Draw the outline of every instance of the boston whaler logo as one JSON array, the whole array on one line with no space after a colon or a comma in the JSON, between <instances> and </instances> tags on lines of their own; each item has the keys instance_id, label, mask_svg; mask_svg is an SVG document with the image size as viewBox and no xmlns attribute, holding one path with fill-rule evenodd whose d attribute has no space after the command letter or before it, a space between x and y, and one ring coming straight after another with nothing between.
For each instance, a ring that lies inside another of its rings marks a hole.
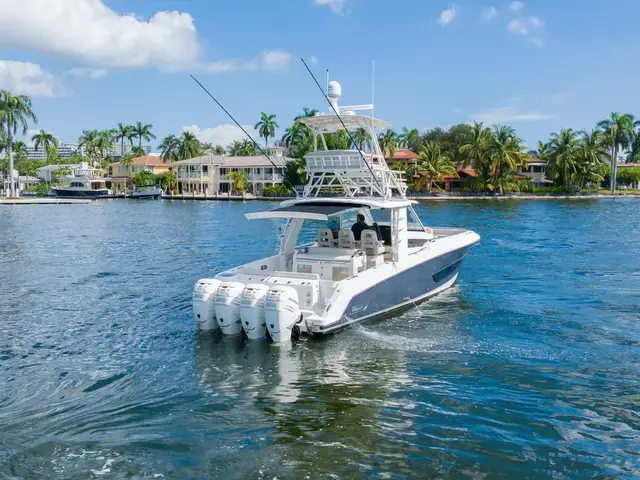
<instances>
[{"instance_id":1,"label":"boston whaler logo","mask_svg":"<svg viewBox=\"0 0 640 480\"><path fill-rule=\"evenodd\" d=\"M355 314L363 312L368 308L368 303L366 304L354 305L351 309L350 313L353 314Z\"/></svg>"}]
</instances>

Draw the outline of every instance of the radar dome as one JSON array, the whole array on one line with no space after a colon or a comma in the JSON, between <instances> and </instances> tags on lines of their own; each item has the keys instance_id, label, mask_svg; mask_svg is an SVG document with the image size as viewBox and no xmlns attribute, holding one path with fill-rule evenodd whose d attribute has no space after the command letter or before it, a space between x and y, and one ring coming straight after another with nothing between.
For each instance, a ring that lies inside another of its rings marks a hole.
<instances>
[{"instance_id":1,"label":"radar dome","mask_svg":"<svg viewBox=\"0 0 640 480\"><path fill-rule=\"evenodd\" d=\"M328 85L328 97L338 100L341 96L341 85L336 81L330 81Z\"/></svg>"}]
</instances>

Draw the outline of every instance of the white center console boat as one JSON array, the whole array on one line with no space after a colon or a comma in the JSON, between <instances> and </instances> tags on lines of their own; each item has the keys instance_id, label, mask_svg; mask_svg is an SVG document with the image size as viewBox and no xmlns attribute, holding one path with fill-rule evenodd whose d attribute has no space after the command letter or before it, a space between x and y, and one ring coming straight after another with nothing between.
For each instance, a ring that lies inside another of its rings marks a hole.
<instances>
[{"instance_id":1,"label":"white center console boat","mask_svg":"<svg viewBox=\"0 0 640 480\"><path fill-rule=\"evenodd\" d=\"M369 116L355 115L355 109L372 109L371 105L338 108L340 85L332 81L329 85L329 98L340 115L323 115L300 119L312 132L315 151L305 156L309 181L300 197L282 202L279 207L269 211L245 214L248 219L280 219L284 222L278 255L220 272L214 278L198 280L193 293L194 316L201 330L221 329L223 334L246 334L249 339L269 338L275 342L289 341L293 335L322 335L335 332L353 323L383 315L415 304L441 292L454 284L468 247L479 241L480 237L472 231L454 228L430 228L423 225L411 206L417 202L406 199L406 186L400 174L388 168L377 140L376 129L387 128L388 124ZM364 128L368 137L366 148L350 150L327 150L325 135L343 129L343 122L349 132ZM369 228L361 232L350 230L358 214L363 215Z\"/></svg>"}]
</instances>

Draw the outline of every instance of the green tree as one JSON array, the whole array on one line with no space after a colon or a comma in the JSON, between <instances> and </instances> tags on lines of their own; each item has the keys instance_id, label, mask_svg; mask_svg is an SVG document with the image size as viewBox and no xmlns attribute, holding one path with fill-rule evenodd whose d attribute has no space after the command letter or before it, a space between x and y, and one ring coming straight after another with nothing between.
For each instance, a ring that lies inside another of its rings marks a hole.
<instances>
[{"instance_id":1,"label":"green tree","mask_svg":"<svg viewBox=\"0 0 640 480\"><path fill-rule=\"evenodd\" d=\"M230 156L241 156L242 154L242 142L235 140L227 147L227 151L229 155Z\"/></svg>"},{"instance_id":2,"label":"green tree","mask_svg":"<svg viewBox=\"0 0 640 480\"><path fill-rule=\"evenodd\" d=\"M416 181L415 186L417 192L426 186L428 192L432 191L433 182L441 182L446 175L457 176L457 171L455 166L448 155L442 151L441 144L434 142L428 142L420 154L422 161L420 165L420 178Z\"/></svg>"},{"instance_id":3,"label":"green tree","mask_svg":"<svg viewBox=\"0 0 640 480\"><path fill-rule=\"evenodd\" d=\"M516 134L512 127L500 125L494 125L492 134L491 151L492 183L488 184L491 190L503 193L514 185L514 175L518 166L526 166L527 158L523 148L523 141Z\"/></svg>"},{"instance_id":4,"label":"green tree","mask_svg":"<svg viewBox=\"0 0 640 480\"><path fill-rule=\"evenodd\" d=\"M171 172L164 172L157 175L155 181L165 192L169 191L174 192L177 186L177 181L175 172L169 171Z\"/></svg>"},{"instance_id":5,"label":"green tree","mask_svg":"<svg viewBox=\"0 0 640 480\"><path fill-rule=\"evenodd\" d=\"M320 112L316 109L311 109L307 107L303 107L303 112L294 118L294 122L302 118L306 118L315 116Z\"/></svg>"},{"instance_id":6,"label":"green tree","mask_svg":"<svg viewBox=\"0 0 640 480\"><path fill-rule=\"evenodd\" d=\"M244 194L247 188L248 178L246 172L243 170L237 170L229 173L228 177L232 182L234 190L239 193Z\"/></svg>"},{"instance_id":7,"label":"green tree","mask_svg":"<svg viewBox=\"0 0 640 480\"><path fill-rule=\"evenodd\" d=\"M493 140L493 132L488 128L484 127L483 122L477 122L472 126L471 133L466 143L460 147L460 152L465 160L465 163L470 164L478 175L483 186L481 190L485 190L489 182L492 171L491 149Z\"/></svg>"},{"instance_id":8,"label":"green tree","mask_svg":"<svg viewBox=\"0 0 640 480\"><path fill-rule=\"evenodd\" d=\"M130 172L133 165L133 160L134 158L131 152L130 152L123 157L120 162L123 167L125 167L126 171Z\"/></svg>"},{"instance_id":9,"label":"green tree","mask_svg":"<svg viewBox=\"0 0 640 480\"><path fill-rule=\"evenodd\" d=\"M120 142L120 155L122 159L125 155L124 146L125 139L129 141L130 145L133 145L134 131L133 127L129 125L125 125L119 122L117 127L114 131L115 135L115 140Z\"/></svg>"},{"instance_id":10,"label":"green tree","mask_svg":"<svg viewBox=\"0 0 640 480\"><path fill-rule=\"evenodd\" d=\"M164 162L174 162L179 160L180 150L180 141L174 134L170 134L164 138L159 146L161 157Z\"/></svg>"},{"instance_id":11,"label":"green tree","mask_svg":"<svg viewBox=\"0 0 640 480\"><path fill-rule=\"evenodd\" d=\"M275 129L279 127L278 123L275 121L276 115L274 114L266 114L265 112L261 112L261 117L260 121L255 124L254 129L259 133L261 137L265 139L265 149L268 149L268 139L275 136Z\"/></svg>"},{"instance_id":12,"label":"green tree","mask_svg":"<svg viewBox=\"0 0 640 480\"><path fill-rule=\"evenodd\" d=\"M148 142L157 137L151 132L153 125L151 124L144 124L138 120L135 125L131 127L133 132L132 138L138 138L138 147L142 148L142 142L143 140Z\"/></svg>"},{"instance_id":13,"label":"green tree","mask_svg":"<svg viewBox=\"0 0 640 480\"><path fill-rule=\"evenodd\" d=\"M384 134L380 134L378 138L379 145L382 152L385 157L389 159L393 159L396 151L398 147L398 139L397 135L393 130L389 129Z\"/></svg>"},{"instance_id":14,"label":"green tree","mask_svg":"<svg viewBox=\"0 0 640 480\"><path fill-rule=\"evenodd\" d=\"M132 183L136 186L157 184L157 176L149 171L143 171L138 173L132 178Z\"/></svg>"},{"instance_id":15,"label":"green tree","mask_svg":"<svg viewBox=\"0 0 640 480\"><path fill-rule=\"evenodd\" d=\"M135 146L131 149L130 153L133 158L137 158L142 157L146 155L146 151L141 147Z\"/></svg>"},{"instance_id":16,"label":"green tree","mask_svg":"<svg viewBox=\"0 0 640 480\"><path fill-rule=\"evenodd\" d=\"M289 186L300 186L305 184L309 181L305 171L306 164L304 159L293 159L285 163L283 170L283 174L284 182Z\"/></svg>"},{"instance_id":17,"label":"green tree","mask_svg":"<svg viewBox=\"0 0 640 480\"><path fill-rule=\"evenodd\" d=\"M616 185L617 161L620 150L629 148L634 135L634 124L633 115L627 114L611 113L610 118L598 122L597 128L603 132L603 143L609 150L611 171L610 182L610 190L615 193Z\"/></svg>"},{"instance_id":18,"label":"green tree","mask_svg":"<svg viewBox=\"0 0 640 480\"><path fill-rule=\"evenodd\" d=\"M184 131L181 136L179 140L178 155L183 160L197 157L203 154L202 150L202 146L200 142L194 134L188 131Z\"/></svg>"},{"instance_id":19,"label":"green tree","mask_svg":"<svg viewBox=\"0 0 640 480\"><path fill-rule=\"evenodd\" d=\"M51 146L57 147L59 144L58 140L54 137L52 133L44 131L42 128L37 134L33 135L31 139L34 143L35 150L37 151L41 146L45 152L45 161L48 165L49 161L48 155Z\"/></svg>"},{"instance_id":20,"label":"green tree","mask_svg":"<svg viewBox=\"0 0 640 480\"><path fill-rule=\"evenodd\" d=\"M8 156L8 163L10 183L9 196L15 197L17 194L15 187L13 156L13 140L18 131L21 131L24 136L27 132L29 119L37 125L37 118L32 109L32 105L30 97L23 95L14 95L6 90L0 90L0 129L5 132L6 144L6 148Z\"/></svg>"},{"instance_id":21,"label":"green tree","mask_svg":"<svg viewBox=\"0 0 640 480\"><path fill-rule=\"evenodd\" d=\"M353 134L353 138L356 144L360 150L364 150L365 146L365 145L369 140L369 135L367 131L363 128L359 128L355 130Z\"/></svg>"},{"instance_id":22,"label":"green tree","mask_svg":"<svg viewBox=\"0 0 640 480\"><path fill-rule=\"evenodd\" d=\"M551 178L556 179L568 190L572 190L572 181L574 178L573 174L576 170L576 167L579 160L580 148L577 132L574 131L571 128L563 129L558 133L552 133L549 145L549 159L547 169L547 173Z\"/></svg>"}]
</instances>

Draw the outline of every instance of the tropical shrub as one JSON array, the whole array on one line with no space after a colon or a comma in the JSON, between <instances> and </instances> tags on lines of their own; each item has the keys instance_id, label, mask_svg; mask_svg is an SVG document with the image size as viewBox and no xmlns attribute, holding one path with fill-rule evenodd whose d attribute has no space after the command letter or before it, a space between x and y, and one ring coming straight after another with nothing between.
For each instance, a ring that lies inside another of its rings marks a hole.
<instances>
[{"instance_id":1,"label":"tropical shrub","mask_svg":"<svg viewBox=\"0 0 640 480\"><path fill-rule=\"evenodd\" d=\"M284 185L282 184L275 184L277 185L269 186L264 188L264 196L285 196L293 194L293 191Z\"/></svg>"}]
</instances>

